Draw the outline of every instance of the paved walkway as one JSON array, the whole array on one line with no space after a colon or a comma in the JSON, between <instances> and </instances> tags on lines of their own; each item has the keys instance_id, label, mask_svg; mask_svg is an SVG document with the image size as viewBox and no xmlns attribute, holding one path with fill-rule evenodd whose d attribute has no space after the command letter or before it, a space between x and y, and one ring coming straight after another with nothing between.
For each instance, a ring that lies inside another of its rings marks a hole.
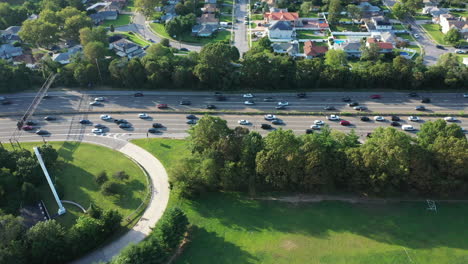
<instances>
[{"instance_id":1,"label":"paved walkway","mask_svg":"<svg viewBox=\"0 0 468 264\"><path fill-rule=\"evenodd\" d=\"M145 150L134 144L124 140L101 137L89 136L85 136L80 142L91 143L105 146L118 151L124 154L135 161L145 170L152 182L152 194L150 200L146 209L139 221L132 229L122 236L98 249L86 255L79 259L72 262L74 264L87 264L101 262L108 262L124 248L131 243L137 243L143 240L151 231L151 230L162 216L165 209L168 203L169 197L169 189L168 176L165 169L158 159ZM64 140L61 138L50 138L56 141Z\"/></svg>"}]
</instances>

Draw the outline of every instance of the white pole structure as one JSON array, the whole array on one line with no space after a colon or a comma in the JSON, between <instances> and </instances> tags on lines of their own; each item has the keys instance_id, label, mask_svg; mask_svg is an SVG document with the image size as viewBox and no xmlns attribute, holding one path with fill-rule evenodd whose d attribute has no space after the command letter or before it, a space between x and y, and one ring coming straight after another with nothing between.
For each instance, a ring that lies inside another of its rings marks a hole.
<instances>
[{"instance_id":1,"label":"white pole structure","mask_svg":"<svg viewBox=\"0 0 468 264\"><path fill-rule=\"evenodd\" d=\"M66 210L63 206L61 201L58 196L58 195L54 186L47 170L44 163L41 155L39 151L38 147L35 147L33 148L38 160L41 167L47 180L51 190L55 198L59 208L58 211L58 215L61 215L65 213L67 211Z\"/></svg>"}]
</instances>

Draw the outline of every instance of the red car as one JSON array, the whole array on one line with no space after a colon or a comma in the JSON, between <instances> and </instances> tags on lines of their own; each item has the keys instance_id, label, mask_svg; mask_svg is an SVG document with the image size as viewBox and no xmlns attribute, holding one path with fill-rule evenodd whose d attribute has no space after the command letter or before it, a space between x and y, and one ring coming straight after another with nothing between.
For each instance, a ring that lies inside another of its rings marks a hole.
<instances>
[{"instance_id":1,"label":"red car","mask_svg":"<svg viewBox=\"0 0 468 264\"><path fill-rule=\"evenodd\" d=\"M157 108L161 109L165 109L169 107L168 106L167 104L159 104L158 103Z\"/></svg>"},{"instance_id":2,"label":"red car","mask_svg":"<svg viewBox=\"0 0 468 264\"><path fill-rule=\"evenodd\" d=\"M29 131L33 129L33 127L28 125L29 126L23 126L22 129L26 131Z\"/></svg>"},{"instance_id":3,"label":"red car","mask_svg":"<svg viewBox=\"0 0 468 264\"><path fill-rule=\"evenodd\" d=\"M345 126L347 126L351 124L350 122L345 120L341 120L340 123L340 125Z\"/></svg>"},{"instance_id":4,"label":"red car","mask_svg":"<svg viewBox=\"0 0 468 264\"><path fill-rule=\"evenodd\" d=\"M381 99L381 95L375 94L376 95L371 95L370 98L373 99Z\"/></svg>"}]
</instances>

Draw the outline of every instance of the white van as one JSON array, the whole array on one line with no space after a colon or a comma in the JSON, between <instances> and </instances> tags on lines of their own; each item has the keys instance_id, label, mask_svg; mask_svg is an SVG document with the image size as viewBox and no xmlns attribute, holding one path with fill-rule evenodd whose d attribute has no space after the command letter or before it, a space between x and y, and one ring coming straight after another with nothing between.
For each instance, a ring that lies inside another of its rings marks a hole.
<instances>
[{"instance_id":1,"label":"white van","mask_svg":"<svg viewBox=\"0 0 468 264\"><path fill-rule=\"evenodd\" d=\"M402 128L402 130L407 131L414 131L415 130L413 126L409 125L403 125Z\"/></svg>"}]
</instances>

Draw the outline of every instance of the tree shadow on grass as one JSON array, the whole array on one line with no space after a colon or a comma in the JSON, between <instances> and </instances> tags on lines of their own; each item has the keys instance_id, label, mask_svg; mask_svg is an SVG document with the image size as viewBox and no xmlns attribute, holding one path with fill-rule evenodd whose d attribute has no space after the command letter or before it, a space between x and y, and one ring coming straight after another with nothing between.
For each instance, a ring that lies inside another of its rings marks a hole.
<instances>
[{"instance_id":1,"label":"tree shadow on grass","mask_svg":"<svg viewBox=\"0 0 468 264\"><path fill-rule=\"evenodd\" d=\"M251 200L239 194L225 193L223 194L208 194L198 199L186 202L193 210L202 217L215 219L231 230L250 231L260 231L271 230L295 234L299 234L321 238L328 238L331 232L348 232L393 245L400 245L408 248L419 249L441 247L468 249L468 218L468 204L441 204L438 213L426 210L426 204L422 202L407 202L383 204L354 204L332 201L308 204L297 204L274 201L263 201Z\"/></svg>"},{"instance_id":2,"label":"tree shadow on grass","mask_svg":"<svg viewBox=\"0 0 468 264\"><path fill-rule=\"evenodd\" d=\"M81 144L81 142L77 141L64 141L62 145L57 151L58 151L60 157L64 159L65 161L69 162L73 161L73 155L74 153L78 148Z\"/></svg>"},{"instance_id":3,"label":"tree shadow on grass","mask_svg":"<svg viewBox=\"0 0 468 264\"><path fill-rule=\"evenodd\" d=\"M134 192L139 192L143 190L145 190L145 186L142 182L135 180L133 180L129 182L123 182L119 184L120 186L120 194L117 199L115 199L114 203L120 207L127 209L132 209L137 207L142 201L142 200L143 199L134 197Z\"/></svg>"},{"instance_id":4,"label":"tree shadow on grass","mask_svg":"<svg viewBox=\"0 0 468 264\"><path fill-rule=\"evenodd\" d=\"M193 225L191 235L191 241L185 249L183 254L176 261L177 264L196 264L200 263L209 264L229 263L236 264L241 264L258 263L258 259L254 256L232 243L219 236L216 232L208 232L205 228Z\"/></svg>"}]
</instances>

